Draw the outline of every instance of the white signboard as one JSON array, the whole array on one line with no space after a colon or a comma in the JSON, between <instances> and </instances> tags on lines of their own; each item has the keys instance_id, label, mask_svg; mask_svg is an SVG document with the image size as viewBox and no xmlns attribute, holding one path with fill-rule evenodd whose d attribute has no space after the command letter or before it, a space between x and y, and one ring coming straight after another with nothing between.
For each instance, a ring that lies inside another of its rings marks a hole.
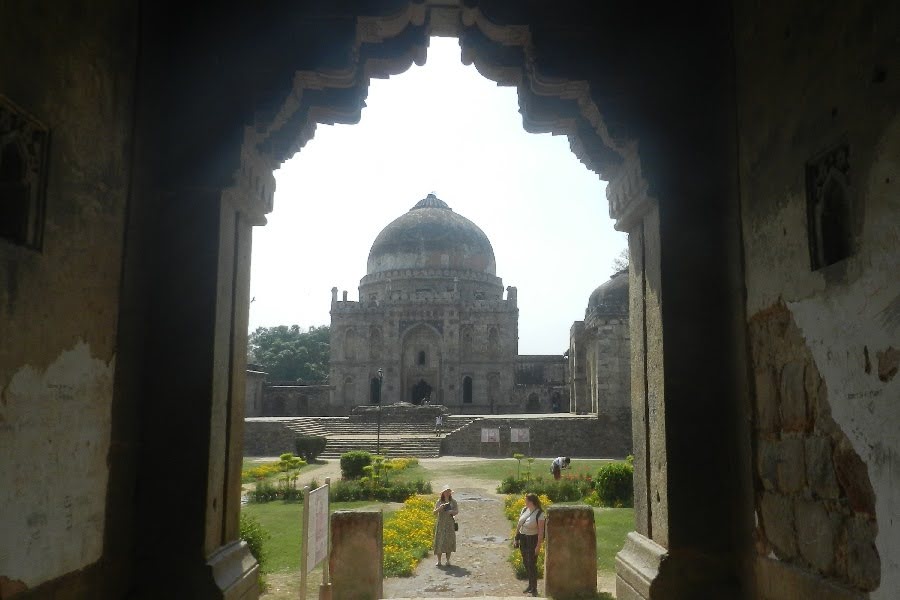
<instances>
[{"instance_id":1,"label":"white signboard","mask_svg":"<svg viewBox=\"0 0 900 600\"><path fill-rule=\"evenodd\" d=\"M510 428L510 441L514 443L523 442L530 442L530 432L529 428Z\"/></svg>"},{"instance_id":2,"label":"white signboard","mask_svg":"<svg viewBox=\"0 0 900 600\"><path fill-rule=\"evenodd\" d=\"M310 572L327 557L328 549L328 486L322 486L310 492L308 496L308 505L307 552L306 571Z\"/></svg>"},{"instance_id":3,"label":"white signboard","mask_svg":"<svg viewBox=\"0 0 900 600\"><path fill-rule=\"evenodd\" d=\"M499 428L481 428L481 442L488 442L499 443L500 439L500 432Z\"/></svg>"}]
</instances>

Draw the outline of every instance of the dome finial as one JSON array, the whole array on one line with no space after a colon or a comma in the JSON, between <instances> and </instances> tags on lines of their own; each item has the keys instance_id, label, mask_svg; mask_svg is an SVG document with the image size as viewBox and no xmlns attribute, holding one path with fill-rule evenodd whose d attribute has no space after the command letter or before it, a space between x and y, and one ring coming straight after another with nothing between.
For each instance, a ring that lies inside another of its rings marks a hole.
<instances>
[{"instance_id":1,"label":"dome finial","mask_svg":"<svg viewBox=\"0 0 900 600\"><path fill-rule=\"evenodd\" d=\"M451 210L448 205L437 197L435 192L433 190L423 199L418 202L411 210L414 210L424 208L434 208Z\"/></svg>"}]
</instances>

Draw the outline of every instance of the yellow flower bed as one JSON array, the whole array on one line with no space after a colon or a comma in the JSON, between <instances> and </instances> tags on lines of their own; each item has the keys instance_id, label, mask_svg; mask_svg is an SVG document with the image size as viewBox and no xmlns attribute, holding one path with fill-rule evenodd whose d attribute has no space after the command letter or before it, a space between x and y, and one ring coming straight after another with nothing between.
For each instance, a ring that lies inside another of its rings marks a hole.
<instances>
[{"instance_id":1,"label":"yellow flower bed","mask_svg":"<svg viewBox=\"0 0 900 600\"><path fill-rule=\"evenodd\" d=\"M435 519L433 512L434 497L414 496L406 500L403 508L387 518L383 531L383 568L385 577L403 577L412 575L419 561L428 555L431 549Z\"/></svg>"},{"instance_id":2,"label":"yellow flower bed","mask_svg":"<svg viewBox=\"0 0 900 600\"><path fill-rule=\"evenodd\" d=\"M418 465L418 461L417 458L411 457L399 457L397 458L389 459L384 462L389 465L392 470L399 471Z\"/></svg>"},{"instance_id":3,"label":"yellow flower bed","mask_svg":"<svg viewBox=\"0 0 900 600\"><path fill-rule=\"evenodd\" d=\"M281 470L276 463L269 463L247 469L242 471L242 481L261 480L277 474L281 472Z\"/></svg>"},{"instance_id":4,"label":"yellow flower bed","mask_svg":"<svg viewBox=\"0 0 900 600\"><path fill-rule=\"evenodd\" d=\"M511 539L514 539L519 516L525 505L525 500L524 495L507 495L504 501L504 513L507 518L513 525ZM522 559L521 553L517 548L513 548L508 560L512 565L518 579L524 579L527 577ZM538 578L542 578L544 573L544 561L546 544L542 544L537 560L537 564ZM541 494L539 497L544 513L546 517L546 511L553 503L548 496Z\"/></svg>"}]
</instances>

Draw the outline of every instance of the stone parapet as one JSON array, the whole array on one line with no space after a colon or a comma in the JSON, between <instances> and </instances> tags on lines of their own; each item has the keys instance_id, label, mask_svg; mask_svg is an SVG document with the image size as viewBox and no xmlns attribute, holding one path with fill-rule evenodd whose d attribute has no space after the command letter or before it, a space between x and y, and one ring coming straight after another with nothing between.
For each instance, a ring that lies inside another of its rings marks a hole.
<instances>
[{"instance_id":1,"label":"stone parapet","mask_svg":"<svg viewBox=\"0 0 900 600\"><path fill-rule=\"evenodd\" d=\"M286 422L292 419L273 417L271 418L263 418L245 419L244 426L244 456L278 456L283 453L295 451L294 441L298 434L287 427Z\"/></svg>"},{"instance_id":2,"label":"stone parapet","mask_svg":"<svg viewBox=\"0 0 900 600\"><path fill-rule=\"evenodd\" d=\"M586 458L623 458L631 453L631 432L629 428L618 427L607 419L590 416L559 415L536 418L519 418L487 417L481 418L445 437L442 446L441 455L507 457L519 452L533 456L556 456L563 455ZM529 428L530 443L510 443L510 428ZM500 432L500 443L481 443L481 428L498 428ZM456 421L472 417L451 416L446 419L446 426L452 430Z\"/></svg>"}]
</instances>

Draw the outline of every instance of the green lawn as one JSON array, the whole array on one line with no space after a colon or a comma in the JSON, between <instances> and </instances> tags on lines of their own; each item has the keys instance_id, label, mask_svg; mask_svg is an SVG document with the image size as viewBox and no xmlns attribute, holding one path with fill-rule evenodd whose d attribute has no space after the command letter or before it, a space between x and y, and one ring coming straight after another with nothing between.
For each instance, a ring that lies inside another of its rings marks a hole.
<instances>
[{"instance_id":1,"label":"green lawn","mask_svg":"<svg viewBox=\"0 0 900 600\"><path fill-rule=\"evenodd\" d=\"M634 508L594 508L595 519L598 571L613 572L615 568L615 556L623 547L627 534L634 529Z\"/></svg>"},{"instance_id":2,"label":"green lawn","mask_svg":"<svg viewBox=\"0 0 900 600\"><path fill-rule=\"evenodd\" d=\"M300 539L303 510L303 503L286 503L279 501L265 503L251 503L243 506L241 511L256 519L271 537L265 541L264 547L268 555L267 571L274 572L300 569ZM379 507L383 505L366 501L361 502L331 503L330 511L353 509L364 507Z\"/></svg>"},{"instance_id":3,"label":"green lawn","mask_svg":"<svg viewBox=\"0 0 900 600\"><path fill-rule=\"evenodd\" d=\"M434 477L442 475L464 474L469 477L495 481L499 484L502 479L517 473L517 460L510 458L504 459L485 459L476 463L448 464L433 467L430 471ZM563 471L564 474L572 475L585 474L594 475L601 465L616 461L609 459L572 459L571 468ZM537 459L529 466L532 476L550 477L550 464L553 459ZM527 461L522 459L520 472L524 474L529 468Z\"/></svg>"}]
</instances>

